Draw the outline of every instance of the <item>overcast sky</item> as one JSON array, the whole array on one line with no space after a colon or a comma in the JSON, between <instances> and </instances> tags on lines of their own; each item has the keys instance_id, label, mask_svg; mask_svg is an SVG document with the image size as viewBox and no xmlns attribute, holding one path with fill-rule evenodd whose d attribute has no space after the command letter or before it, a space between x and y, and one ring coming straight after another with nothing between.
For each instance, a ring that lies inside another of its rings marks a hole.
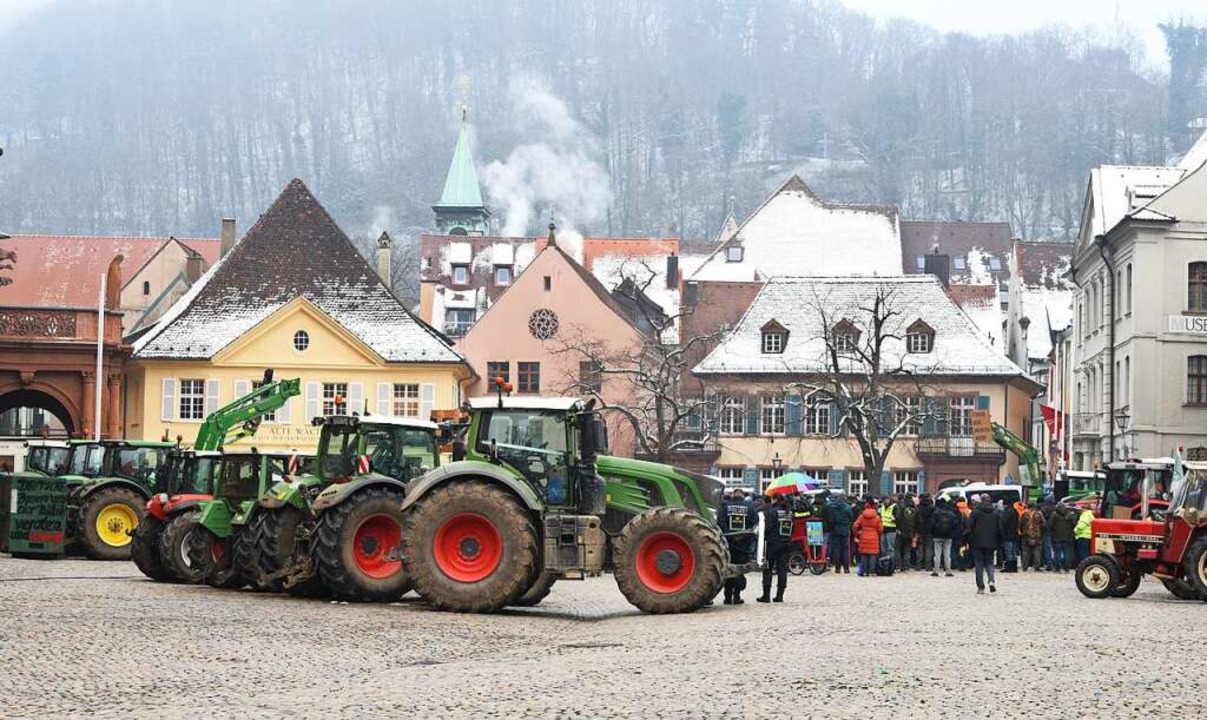
<instances>
[{"instance_id":1,"label":"overcast sky","mask_svg":"<svg viewBox=\"0 0 1207 720\"><path fill-rule=\"evenodd\" d=\"M849 7L862 10L878 18L906 17L945 32L957 31L980 35L1022 32L1055 23L1063 23L1073 27L1092 25L1106 29L1118 22L1135 27L1142 35L1146 44L1149 60L1166 64L1163 39L1156 24L1182 16L1201 22L1207 20L1207 3L1202 0L840 0Z\"/></svg>"}]
</instances>

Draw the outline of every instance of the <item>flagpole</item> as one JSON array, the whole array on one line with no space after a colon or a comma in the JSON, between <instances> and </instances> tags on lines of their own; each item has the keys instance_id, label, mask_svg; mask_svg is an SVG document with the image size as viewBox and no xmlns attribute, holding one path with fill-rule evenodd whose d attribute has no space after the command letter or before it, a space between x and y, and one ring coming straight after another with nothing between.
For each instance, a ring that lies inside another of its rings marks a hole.
<instances>
[{"instance_id":1,"label":"flagpole","mask_svg":"<svg viewBox=\"0 0 1207 720\"><path fill-rule=\"evenodd\" d=\"M102 401L104 384L103 379L103 352L105 325L105 304L107 273L101 273L100 288L98 302L98 322L96 356L95 385L94 414L93 420L94 424L94 440L99 441L101 436Z\"/></svg>"}]
</instances>

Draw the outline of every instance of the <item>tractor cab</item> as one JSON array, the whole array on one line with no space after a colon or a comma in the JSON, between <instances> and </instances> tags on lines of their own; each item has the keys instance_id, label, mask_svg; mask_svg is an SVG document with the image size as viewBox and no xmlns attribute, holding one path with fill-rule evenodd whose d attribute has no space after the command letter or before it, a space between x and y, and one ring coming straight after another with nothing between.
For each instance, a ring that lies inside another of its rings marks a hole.
<instances>
[{"instance_id":1,"label":"tractor cab","mask_svg":"<svg viewBox=\"0 0 1207 720\"><path fill-rule=\"evenodd\" d=\"M575 398L533 397L497 397L470 398L472 416L466 459L482 461L501 466L524 478L549 507L578 507L582 513L604 514L602 483L597 483L596 456L607 449L606 427L591 401L585 403Z\"/></svg>"},{"instance_id":2,"label":"tractor cab","mask_svg":"<svg viewBox=\"0 0 1207 720\"><path fill-rule=\"evenodd\" d=\"M84 482L88 479L100 476L102 471L104 458L105 448L100 442L88 441L75 441L70 444L70 453L64 471L61 475L69 484Z\"/></svg>"},{"instance_id":3,"label":"tractor cab","mask_svg":"<svg viewBox=\"0 0 1207 720\"><path fill-rule=\"evenodd\" d=\"M439 452L436 440L437 424L419 419L366 414L362 416L345 416L337 415L315 418L315 423L322 427L318 451L317 472L326 483L345 482L356 476L374 473L406 482L422 475L439 465Z\"/></svg>"},{"instance_id":4,"label":"tractor cab","mask_svg":"<svg viewBox=\"0 0 1207 720\"><path fill-rule=\"evenodd\" d=\"M27 450L24 474L51 477L55 477L65 474L71 451L70 445L64 441L42 440L33 440L26 443Z\"/></svg>"},{"instance_id":5,"label":"tractor cab","mask_svg":"<svg viewBox=\"0 0 1207 720\"><path fill-rule=\"evenodd\" d=\"M1173 461L1154 460L1118 462L1108 464L1103 482L1098 515L1103 518L1126 519L1151 519L1161 520L1169 501L1169 494L1173 477Z\"/></svg>"},{"instance_id":6,"label":"tractor cab","mask_svg":"<svg viewBox=\"0 0 1207 720\"><path fill-rule=\"evenodd\" d=\"M221 469L222 453L215 451L195 451L187 450L169 455L164 472L166 482L165 489L168 496L172 497L180 495L208 495L212 493L215 479Z\"/></svg>"},{"instance_id":7,"label":"tractor cab","mask_svg":"<svg viewBox=\"0 0 1207 720\"><path fill-rule=\"evenodd\" d=\"M174 446L167 443L131 443L122 441L109 444L105 451L101 474L107 478L117 478L132 482L144 489L148 494L154 490L158 478L170 452Z\"/></svg>"}]
</instances>

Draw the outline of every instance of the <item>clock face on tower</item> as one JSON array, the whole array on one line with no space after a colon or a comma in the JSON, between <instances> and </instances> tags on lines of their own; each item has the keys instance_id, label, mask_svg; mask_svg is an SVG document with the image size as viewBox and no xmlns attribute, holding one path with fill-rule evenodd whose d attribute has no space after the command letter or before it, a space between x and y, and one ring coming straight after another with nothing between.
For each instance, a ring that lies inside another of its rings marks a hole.
<instances>
[{"instance_id":1,"label":"clock face on tower","mask_svg":"<svg viewBox=\"0 0 1207 720\"><path fill-rule=\"evenodd\" d=\"M556 335L559 328L559 321L557 315L551 310L542 308L533 312L528 321L528 328L532 336L540 340L548 340L552 338Z\"/></svg>"}]
</instances>

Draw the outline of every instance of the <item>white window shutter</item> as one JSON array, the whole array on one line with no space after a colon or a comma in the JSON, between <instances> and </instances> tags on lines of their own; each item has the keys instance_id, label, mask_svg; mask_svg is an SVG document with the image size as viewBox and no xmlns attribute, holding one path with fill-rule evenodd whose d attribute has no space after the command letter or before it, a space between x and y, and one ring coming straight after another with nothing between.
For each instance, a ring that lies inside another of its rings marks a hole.
<instances>
[{"instance_id":1,"label":"white window shutter","mask_svg":"<svg viewBox=\"0 0 1207 720\"><path fill-rule=\"evenodd\" d=\"M307 382L305 385L305 399L306 417L308 422L314 418L320 415L320 387L318 382Z\"/></svg>"},{"instance_id":2,"label":"white window shutter","mask_svg":"<svg viewBox=\"0 0 1207 720\"><path fill-rule=\"evenodd\" d=\"M251 385L249 380L236 380L234 383L234 394L236 400L247 395L251 392Z\"/></svg>"},{"instance_id":3,"label":"white window shutter","mask_svg":"<svg viewBox=\"0 0 1207 720\"><path fill-rule=\"evenodd\" d=\"M176 380L173 378L164 378L162 382L162 389L161 420L166 421L173 421L177 419L176 395Z\"/></svg>"},{"instance_id":4,"label":"white window shutter","mask_svg":"<svg viewBox=\"0 0 1207 720\"><path fill-rule=\"evenodd\" d=\"M220 380L214 379L206 381L205 412L207 416L216 411L219 407Z\"/></svg>"},{"instance_id":5,"label":"white window shutter","mask_svg":"<svg viewBox=\"0 0 1207 720\"><path fill-rule=\"evenodd\" d=\"M290 413L292 398L287 398L279 409L276 410L275 415L275 422L281 424L290 424Z\"/></svg>"},{"instance_id":6,"label":"white window shutter","mask_svg":"<svg viewBox=\"0 0 1207 720\"><path fill-rule=\"evenodd\" d=\"M380 415L393 415L391 406L392 394L392 383L379 382L377 385L377 402L376 413Z\"/></svg>"},{"instance_id":7,"label":"white window shutter","mask_svg":"<svg viewBox=\"0 0 1207 720\"><path fill-rule=\"evenodd\" d=\"M364 388L363 383L349 383L348 398L348 415L355 414L363 415L366 410L364 402Z\"/></svg>"},{"instance_id":8,"label":"white window shutter","mask_svg":"<svg viewBox=\"0 0 1207 720\"><path fill-rule=\"evenodd\" d=\"M435 388L433 384L422 384L420 387L420 419L430 422L435 403Z\"/></svg>"}]
</instances>

